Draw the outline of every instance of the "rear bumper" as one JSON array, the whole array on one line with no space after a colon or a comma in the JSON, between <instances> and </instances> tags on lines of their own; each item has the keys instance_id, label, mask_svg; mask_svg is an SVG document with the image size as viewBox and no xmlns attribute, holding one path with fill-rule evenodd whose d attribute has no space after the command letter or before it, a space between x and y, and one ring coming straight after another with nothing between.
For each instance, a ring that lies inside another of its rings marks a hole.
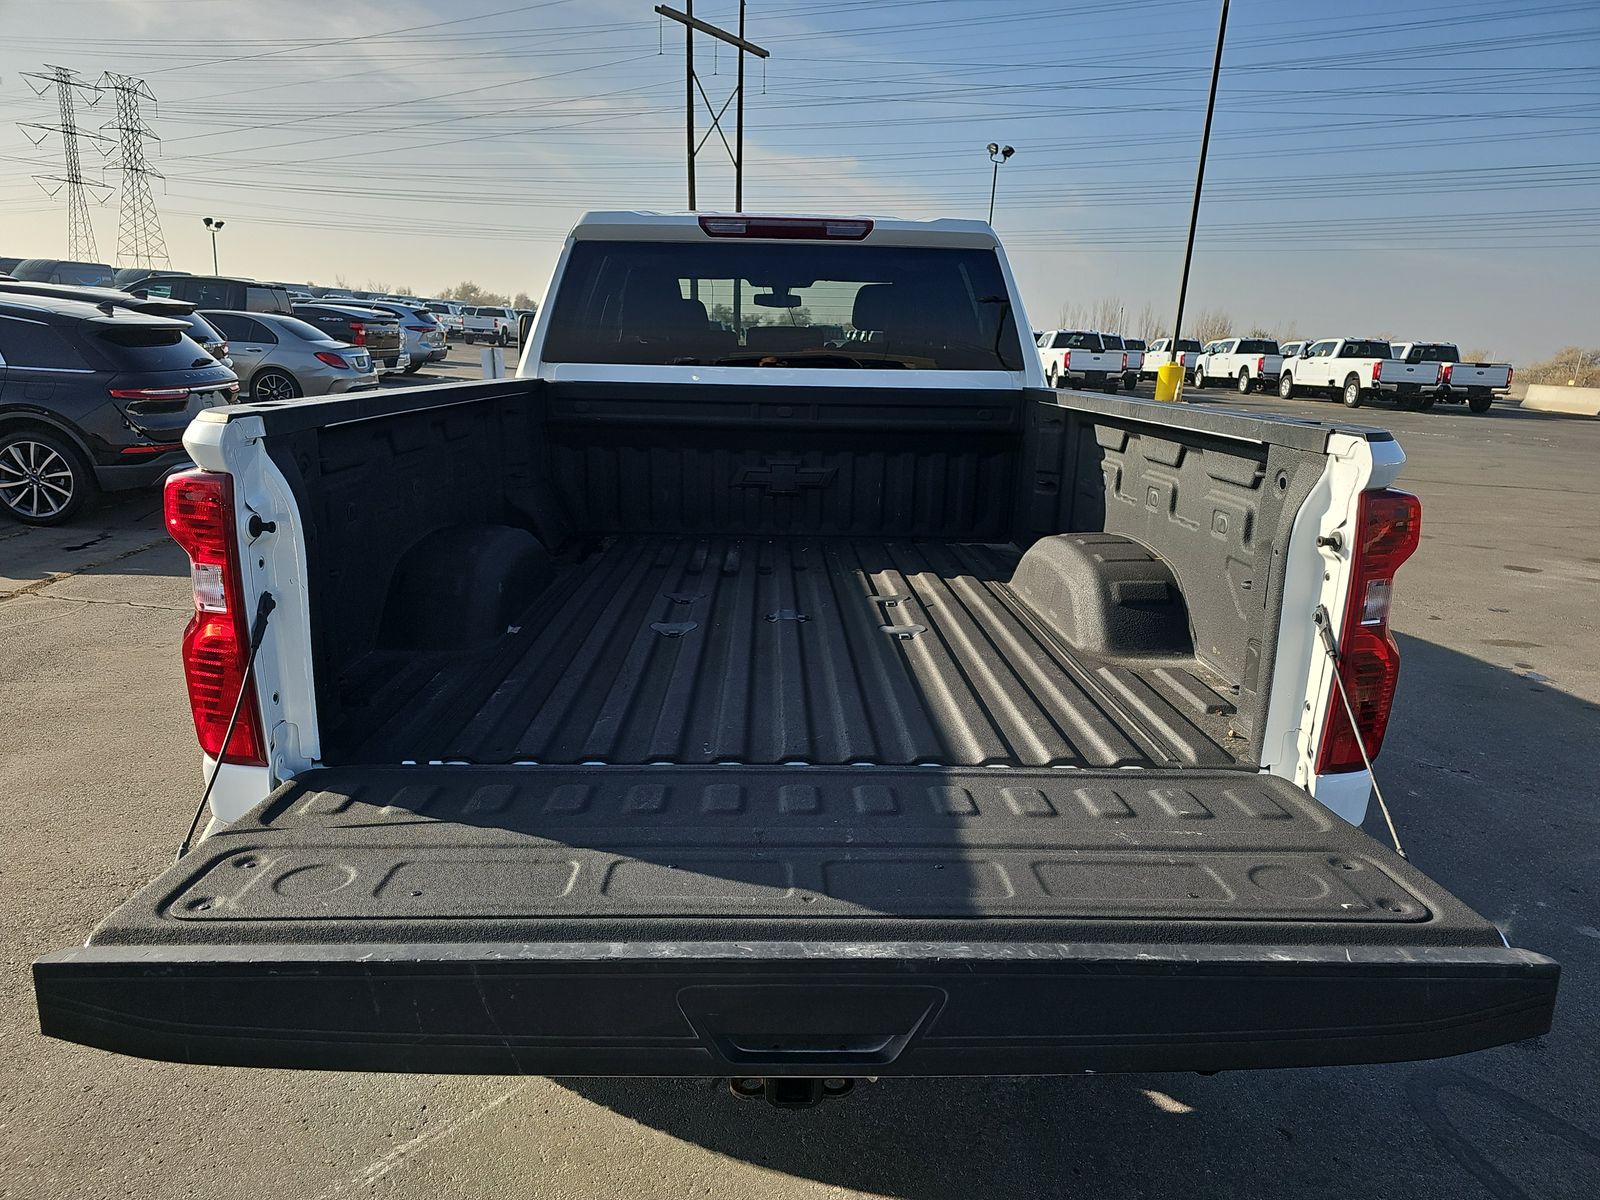
<instances>
[{"instance_id":1,"label":"rear bumper","mask_svg":"<svg viewBox=\"0 0 1600 1200\"><path fill-rule=\"evenodd\" d=\"M33 966L41 1029L50 1036L149 1059L242 1066L418 1072L667 1076L1000 1075L1271 1068L1411 1060L1458 1054L1542 1034L1550 1027L1559 968L1538 954L1504 948L1192 946L1152 944L740 943L542 943L401 945L91 946L52 955Z\"/></svg>"},{"instance_id":2,"label":"rear bumper","mask_svg":"<svg viewBox=\"0 0 1600 1200\"><path fill-rule=\"evenodd\" d=\"M144 457L133 461L110 464L96 463L92 466L97 484L102 491L114 491L129 490L153 486L173 471L187 468L193 464L186 450L179 444L172 452Z\"/></svg>"}]
</instances>

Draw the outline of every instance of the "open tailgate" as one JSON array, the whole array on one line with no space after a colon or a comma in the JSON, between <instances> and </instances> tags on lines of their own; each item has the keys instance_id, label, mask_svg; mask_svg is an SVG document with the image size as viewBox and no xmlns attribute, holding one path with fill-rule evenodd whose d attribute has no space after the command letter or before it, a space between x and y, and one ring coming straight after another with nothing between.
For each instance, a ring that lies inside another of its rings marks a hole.
<instances>
[{"instance_id":1,"label":"open tailgate","mask_svg":"<svg viewBox=\"0 0 1600 1200\"><path fill-rule=\"evenodd\" d=\"M48 956L33 968L42 1031L51 1036L148 1058L233 1065L440 1072L675 1075L916 1075L1227 1069L1415 1059L1459 1053L1537 1035L1549 1029L1559 973L1551 959L1506 947L1497 930L1411 866L1277 778L1242 773L854 768L431 767L320 769L283 786L250 817L205 841L105 920L85 946Z\"/></svg>"}]
</instances>

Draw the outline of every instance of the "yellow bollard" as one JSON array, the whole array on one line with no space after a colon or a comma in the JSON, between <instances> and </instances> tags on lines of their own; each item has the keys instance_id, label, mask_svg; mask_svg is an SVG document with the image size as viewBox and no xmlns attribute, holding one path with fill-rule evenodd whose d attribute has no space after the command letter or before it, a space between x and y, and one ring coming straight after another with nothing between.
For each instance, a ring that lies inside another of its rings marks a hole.
<instances>
[{"instance_id":1,"label":"yellow bollard","mask_svg":"<svg viewBox=\"0 0 1600 1200\"><path fill-rule=\"evenodd\" d=\"M1175 363L1167 363L1158 368L1154 398L1158 401L1181 402L1186 371L1184 367Z\"/></svg>"}]
</instances>

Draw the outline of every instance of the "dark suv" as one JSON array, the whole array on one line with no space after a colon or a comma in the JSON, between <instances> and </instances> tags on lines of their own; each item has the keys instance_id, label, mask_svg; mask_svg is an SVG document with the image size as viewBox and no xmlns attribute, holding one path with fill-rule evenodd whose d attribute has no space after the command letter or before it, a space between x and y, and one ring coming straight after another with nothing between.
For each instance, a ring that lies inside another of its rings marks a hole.
<instances>
[{"instance_id":1,"label":"dark suv","mask_svg":"<svg viewBox=\"0 0 1600 1200\"><path fill-rule=\"evenodd\" d=\"M117 288L84 287L12 280L0 280L0 297L12 295L29 294L53 298L84 301L96 305L109 303L116 307L155 316L161 316L183 321L188 327L188 336L200 345L226 366L231 366L228 342L218 330L196 312L194 305L184 301L146 296L136 296Z\"/></svg>"},{"instance_id":2,"label":"dark suv","mask_svg":"<svg viewBox=\"0 0 1600 1200\"><path fill-rule=\"evenodd\" d=\"M0 509L26 524L47 525L64 521L91 506L100 491L148 486L189 461L180 440L191 418L205 408L231 402L239 391L235 375L189 338L181 321L138 313L112 305L19 294L0 294Z\"/></svg>"},{"instance_id":3,"label":"dark suv","mask_svg":"<svg viewBox=\"0 0 1600 1200\"><path fill-rule=\"evenodd\" d=\"M85 286L111 286L114 281L114 270L109 264L43 259L22 259L8 272L17 280Z\"/></svg>"},{"instance_id":4,"label":"dark suv","mask_svg":"<svg viewBox=\"0 0 1600 1200\"><path fill-rule=\"evenodd\" d=\"M286 289L279 285L242 278L162 273L154 274L129 285L134 292L155 297L168 297L185 301L203 309L289 313L291 302Z\"/></svg>"}]
</instances>

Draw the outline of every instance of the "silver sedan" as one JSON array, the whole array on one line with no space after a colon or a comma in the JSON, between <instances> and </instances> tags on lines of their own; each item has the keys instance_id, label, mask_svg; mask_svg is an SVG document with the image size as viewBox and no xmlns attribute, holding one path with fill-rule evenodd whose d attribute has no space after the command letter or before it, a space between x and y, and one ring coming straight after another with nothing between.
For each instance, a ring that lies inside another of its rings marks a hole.
<instances>
[{"instance_id":1,"label":"silver sedan","mask_svg":"<svg viewBox=\"0 0 1600 1200\"><path fill-rule=\"evenodd\" d=\"M319 396L378 386L378 375L368 350L331 339L325 332L296 317L279 313L205 310L202 315L228 338L234 371L239 376L241 392L252 401L286 400L304 396Z\"/></svg>"}]
</instances>

